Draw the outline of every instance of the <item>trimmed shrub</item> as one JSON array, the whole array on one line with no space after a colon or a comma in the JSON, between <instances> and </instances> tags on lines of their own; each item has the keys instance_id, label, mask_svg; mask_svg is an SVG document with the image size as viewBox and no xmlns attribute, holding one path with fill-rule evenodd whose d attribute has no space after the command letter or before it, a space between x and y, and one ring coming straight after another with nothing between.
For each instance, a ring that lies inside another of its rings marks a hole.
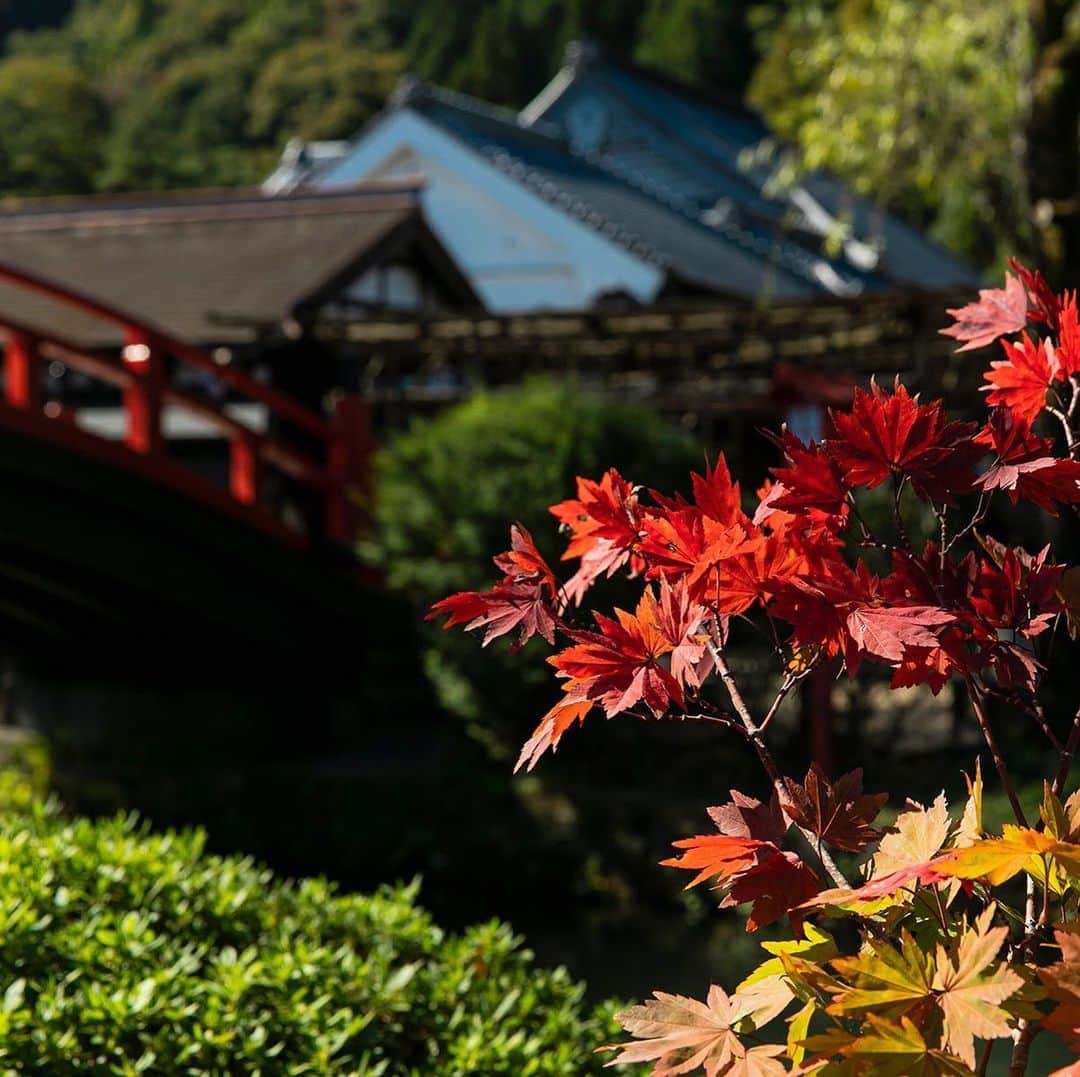
<instances>
[{"instance_id":1,"label":"trimmed shrub","mask_svg":"<svg viewBox=\"0 0 1080 1077\"><path fill-rule=\"evenodd\" d=\"M583 1003L583 989L563 971L537 968L508 927L495 921L455 934L443 933L416 903L417 885L387 887L370 896L341 895L324 881L281 882L249 859L208 856L201 831L153 834L133 817L68 822L40 803L29 812L0 814L0 1072L82 1074L220 1074L497 1075L574 1075L600 1072L602 1061L591 1048L612 1038L609 1007L593 1010Z\"/></svg>"}]
</instances>

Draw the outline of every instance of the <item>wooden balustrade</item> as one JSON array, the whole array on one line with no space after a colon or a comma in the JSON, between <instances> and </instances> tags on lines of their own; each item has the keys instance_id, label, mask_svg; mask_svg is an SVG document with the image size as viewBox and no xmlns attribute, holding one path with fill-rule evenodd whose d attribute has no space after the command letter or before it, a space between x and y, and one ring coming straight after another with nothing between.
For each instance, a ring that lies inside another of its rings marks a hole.
<instances>
[{"instance_id":1,"label":"wooden balustrade","mask_svg":"<svg viewBox=\"0 0 1080 1077\"><path fill-rule=\"evenodd\" d=\"M269 466L318 491L324 497L326 538L345 546L353 541L360 520L372 450L366 403L356 396L339 399L331 421L238 370L220 366L206 353L123 312L19 270L0 264L0 281L65 304L121 329L124 343L119 356L89 351L38 328L0 320L0 335L4 340L4 405L0 418L73 448L123 462L161 482L241 516L254 525L284 536L284 527L265 503L263 476ZM126 421L125 458L116 454L116 444L76 426L72 412L54 401L44 406L42 362L55 361L121 389ZM226 492L180 467L168 454L162 427L165 407L180 408L198 416L227 441L229 448L229 480ZM318 447L310 453L248 427L226 412L224 405L171 384L169 360L207 372L241 396L266 407L267 414L313 435Z\"/></svg>"}]
</instances>

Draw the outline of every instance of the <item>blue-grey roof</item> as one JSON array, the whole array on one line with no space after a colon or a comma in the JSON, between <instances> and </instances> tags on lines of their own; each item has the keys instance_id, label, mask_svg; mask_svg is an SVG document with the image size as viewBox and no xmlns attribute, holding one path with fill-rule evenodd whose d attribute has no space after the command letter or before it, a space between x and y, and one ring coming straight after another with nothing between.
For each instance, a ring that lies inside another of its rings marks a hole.
<instances>
[{"instance_id":1,"label":"blue-grey roof","mask_svg":"<svg viewBox=\"0 0 1080 1077\"><path fill-rule=\"evenodd\" d=\"M708 218L687 210L664 191L654 190L575 151L556 123L523 123L516 113L489 105L472 98L413 80L395 95L395 106L410 108L461 141L511 177L590 226L644 258L665 268L672 278L711 292L750 297L797 297L823 293L854 294L864 290L871 279L860 269L828 260L822 253L792 241L771 221L716 212Z\"/></svg>"},{"instance_id":2,"label":"blue-grey roof","mask_svg":"<svg viewBox=\"0 0 1080 1077\"><path fill-rule=\"evenodd\" d=\"M867 287L876 291L896 284L926 287L977 284L980 278L972 268L896 216L857 195L834 177L819 172L804 176L794 190L776 196L767 191L772 169L751 159L771 135L758 116L739 104L711 100L697 91L635 66L612 60L595 46L576 44L569 47L566 65L520 116L523 123L557 129L572 141L575 111L587 106L604 116L604 132L591 146L577 148L599 167L677 205L689 216L702 216L718 206L729 206L730 217L745 223L755 219L781 229L807 250L819 251L824 237L840 220L850 225L854 243L849 243L837 269L850 272L858 265L868 272Z\"/></svg>"},{"instance_id":3,"label":"blue-grey roof","mask_svg":"<svg viewBox=\"0 0 1080 1077\"><path fill-rule=\"evenodd\" d=\"M713 293L752 298L785 298L882 292L898 286L932 287L978 283L976 272L895 216L884 212L828 175L814 174L783 194L770 191L771 168L751 159L770 134L759 118L740 104L713 101L662 76L610 59L593 46L571 45L566 65L528 107L518 113L409 78L402 80L388 104L388 111L410 108L530 190L642 258L664 268L671 281ZM298 183L317 183L349 152L346 145L325 148L296 147L267 183L276 192ZM839 247L824 241L839 232L842 221L852 228Z\"/></svg>"}]
</instances>

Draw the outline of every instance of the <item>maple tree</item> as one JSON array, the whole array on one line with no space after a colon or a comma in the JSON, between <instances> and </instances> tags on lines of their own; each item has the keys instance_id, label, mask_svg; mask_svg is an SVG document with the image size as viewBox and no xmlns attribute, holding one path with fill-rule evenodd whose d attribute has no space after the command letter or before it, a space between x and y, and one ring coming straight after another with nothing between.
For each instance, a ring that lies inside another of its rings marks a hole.
<instances>
[{"instance_id":1,"label":"maple tree","mask_svg":"<svg viewBox=\"0 0 1080 1077\"><path fill-rule=\"evenodd\" d=\"M563 692L521 750L517 768L531 769L576 726L594 715L703 721L744 740L761 763L772 792L762 800L733 789L730 801L708 809L713 831L673 841L676 854L662 862L715 891L720 908L746 907L748 931L787 920L791 939L762 944L769 957L730 994L714 984L704 1002L662 993L619 1016L632 1040L610 1048L614 1063L652 1062L654 1077L804 1074L838 1077L986 1074L994 1043L1005 1040L1010 1077L1026 1074L1032 1038L1043 1033L1080 1052L1080 793L1066 789L1080 740L1080 707L1067 725L1043 708L1051 655L1080 625L1078 571L1057 560L1050 545L1036 552L1005 544L983 530L994 500L1055 516L1080 506L1080 324L1075 293L1054 294L1040 275L1012 262L1004 290L986 289L943 330L966 351L1002 344L985 371L986 422L949 421L940 401L924 403L901 384L856 389L850 410L831 414L827 438L807 446L785 429L771 437L783 458L750 506L721 454L705 473L691 475L691 497L643 489L616 472L578 481L577 496L550 509L570 539L563 559L577 565L562 583L521 526L511 529L511 549L494 560L503 577L489 592L462 592L438 602L430 614L491 639L516 632L516 647L538 637L556 650L548 659ZM891 670L893 687L924 686L936 694L951 682L965 695L1015 819L995 835L983 826L983 768L976 758L964 807L952 814L943 794L927 807L909 801L890 827L876 824L888 795L864 792L861 770L832 778L814 765L801 781L782 773L769 746L769 729L789 695L817 671L855 677L867 662ZM1027 819L991 723L991 700L1044 737L1056 757L1037 820ZM778 686L770 705L755 714L729 663L731 639L746 626L762 628L776 656ZM640 583L635 610L584 611L598 581L617 573ZM862 492L888 484L893 494L891 530L874 529L861 509ZM913 544L905 518L907 489L937 520L934 540ZM784 1017L786 1038L767 1027ZM848 922L834 937L823 924Z\"/></svg>"}]
</instances>

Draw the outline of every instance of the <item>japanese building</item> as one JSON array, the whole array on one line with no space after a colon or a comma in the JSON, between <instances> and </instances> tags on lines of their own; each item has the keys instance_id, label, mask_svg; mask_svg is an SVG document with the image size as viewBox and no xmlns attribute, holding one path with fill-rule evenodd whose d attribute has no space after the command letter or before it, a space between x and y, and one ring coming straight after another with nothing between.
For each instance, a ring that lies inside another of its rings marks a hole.
<instances>
[{"instance_id":1,"label":"japanese building","mask_svg":"<svg viewBox=\"0 0 1080 1077\"><path fill-rule=\"evenodd\" d=\"M739 103L721 100L606 55L593 45L572 44L564 66L530 104L518 113L405 78L380 116L350 142L293 145L265 187L271 193L422 174L427 181L421 197L430 225L464 270L489 311L585 310L617 301L646 305L682 298L724 297L758 301L874 295L905 288L935 289L974 285L978 279L973 270L900 219L825 174L810 174L785 189L775 189L767 151L777 148L762 120Z\"/></svg>"}]
</instances>

